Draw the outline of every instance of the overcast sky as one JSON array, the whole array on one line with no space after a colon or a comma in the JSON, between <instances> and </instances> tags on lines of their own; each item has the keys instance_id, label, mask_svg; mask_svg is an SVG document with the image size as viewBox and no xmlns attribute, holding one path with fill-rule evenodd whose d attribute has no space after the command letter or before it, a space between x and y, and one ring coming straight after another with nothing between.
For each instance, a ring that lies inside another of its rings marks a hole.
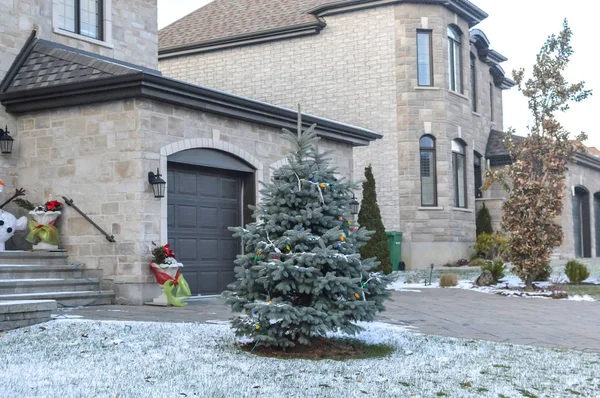
<instances>
[{"instance_id":1,"label":"overcast sky","mask_svg":"<svg viewBox=\"0 0 600 398\"><path fill-rule=\"evenodd\" d=\"M523 67L530 72L537 53L549 34L559 32L564 18L568 19L574 34L572 45L575 51L567 76L571 82L586 80L586 87L594 91L594 95L582 103L573 105L567 114L561 116L559 120L573 133L584 131L590 136L587 145L600 147L600 133L594 124L592 116L594 112L600 112L600 80L597 66L595 53L597 46L596 28L597 14L590 9L590 0L535 0L470 0L490 15L487 19L476 27L484 31L491 43L492 48L510 59L502 65L509 77L513 69ZM531 121L526 99L514 88L504 93L504 128L514 127L519 135L527 135L526 127ZM209 2L211 0L158 0L159 10L159 28L164 27Z\"/></svg>"}]
</instances>

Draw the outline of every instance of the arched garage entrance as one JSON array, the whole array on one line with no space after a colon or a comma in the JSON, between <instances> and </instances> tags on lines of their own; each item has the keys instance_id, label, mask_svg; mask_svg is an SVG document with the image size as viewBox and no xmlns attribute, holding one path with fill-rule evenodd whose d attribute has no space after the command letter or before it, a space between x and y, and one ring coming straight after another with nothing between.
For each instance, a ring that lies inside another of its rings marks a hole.
<instances>
[{"instance_id":1,"label":"arched garage entrance","mask_svg":"<svg viewBox=\"0 0 600 398\"><path fill-rule=\"evenodd\" d=\"M591 231L590 208L590 193L584 186L576 186L574 194L572 198L573 223L574 237L574 249L576 257L582 257L591 258Z\"/></svg>"},{"instance_id":2,"label":"arched garage entrance","mask_svg":"<svg viewBox=\"0 0 600 398\"><path fill-rule=\"evenodd\" d=\"M179 261L183 263L182 273L188 282L193 295L211 295L221 293L234 279L234 259L241 251L240 240L233 238L227 227L240 225L250 221L251 215L247 206L256 202L256 170L250 165L232 154L215 149L197 148L186 150L169 155L167 159L167 232L168 240L176 254Z\"/></svg>"}]
</instances>

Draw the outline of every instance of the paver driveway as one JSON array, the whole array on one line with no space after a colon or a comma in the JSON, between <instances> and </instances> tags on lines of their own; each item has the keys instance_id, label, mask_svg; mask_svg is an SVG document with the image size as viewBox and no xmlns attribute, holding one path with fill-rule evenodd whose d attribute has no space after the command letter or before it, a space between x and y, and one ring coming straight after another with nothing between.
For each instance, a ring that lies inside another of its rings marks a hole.
<instances>
[{"instance_id":1,"label":"paver driveway","mask_svg":"<svg viewBox=\"0 0 600 398\"><path fill-rule=\"evenodd\" d=\"M381 321L413 326L422 333L464 338L487 340L544 347L572 348L578 350L600 352L600 302L579 302L560 300L506 297L457 289L424 289L419 292L393 292L391 301L386 304L387 310L378 317ZM58 311L62 314L82 316L87 319L135 321L178 322L210 322L227 320L232 315L221 299L204 299L190 303L186 308L177 308L117 306L102 306Z\"/></svg>"}]
</instances>

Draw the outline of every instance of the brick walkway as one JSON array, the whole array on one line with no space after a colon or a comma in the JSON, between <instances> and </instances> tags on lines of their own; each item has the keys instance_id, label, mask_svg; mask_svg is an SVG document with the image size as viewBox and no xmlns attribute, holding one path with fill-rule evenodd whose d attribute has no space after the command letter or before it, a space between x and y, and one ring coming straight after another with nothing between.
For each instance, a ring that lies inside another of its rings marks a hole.
<instances>
[{"instance_id":1,"label":"brick walkway","mask_svg":"<svg viewBox=\"0 0 600 398\"><path fill-rule=\"evenodd\" d=\"M387 310L380 317L380 321L413 326L421 333L473 339L479 339L544 347L569 348L585 351L600 352L600 302L577 302L560 300L513 298L456 289L424 289L420 292L393 292L393 301L387 303ZM103 306L66 310L59 310L59 314L82 316L86 319L136 321L171 322L217 322L227 320L232 315L221 299L204 299L190 303L186 308L178 308L115 306Z\"/></svg>"}]
</instances>

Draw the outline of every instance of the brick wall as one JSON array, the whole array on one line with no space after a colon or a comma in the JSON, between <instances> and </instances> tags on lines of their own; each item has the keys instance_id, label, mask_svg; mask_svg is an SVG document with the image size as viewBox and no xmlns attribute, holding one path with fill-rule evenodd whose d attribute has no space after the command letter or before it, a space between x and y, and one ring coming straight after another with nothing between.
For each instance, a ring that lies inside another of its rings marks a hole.
<instances>
[{"instance_id":1,"label":"brick wall","mask_svg":"<svg viewBox=\"0 0 600 398\"><path fill-rule=\"evenodd\" d=\"M327 25L319 35L161 60L160 69L165 75L285 106L292 106L301 101L307 111L330 118L372 129L384 134L384 139L354 151L355 179L360 180L365 164L372 163L377 184L379 201L386 229L404 231L403 258L410 267L426 267L433 261L437 264L467 256L475 239L475 204L473 158L474 150L484 155L490 128L502 129L502 91L493 85L494 123L490 122L490 67L477 59L478 113L473 113L470 95L470 77L468 24L444 7L428 5L398 4L324 17ZM434 135L437 141L438 196L439 208L432 210L420 208L420 177L419 138L426 133ZM468 189L468 209L454 209L451 164L451 141L459 137L467 143ZM464 33L462 57L464 94L457 95L448 91L448 73L447 28L448 24L457 24ZM417 64L416 29L433 29L433 66L435 87L426 89L417 87Z\"/></svg>"},{"instance_id":2,"label":"brick wall","mask_svg":"<svg viewBox=\"0 0 600 398\"><path fill-rule=\"evenodd\" d=\"M112 48L54 33L52 24L53 4L58 0L2 0L0 4L0 79L2 79L25 43L33 29L37 29L39 37L95 53L152 68L157 68L157 0L111 0ZM0 157L0 176L10 190L16 187L15 172L16 163L21 151L20 137L16 134L15 118L5 113L4 108L0 106L0 126L7 125L15 139L14 155Z\"/></svg>"},{"instance_id":3,"label":"brick wall","mask_svg":"<svg viewBox=\"0 0 600 398\"><path fill-rule=\"evenodd\" d=\"M17 130L21 145L16 167L17 183L28 190L27 199L34 203L42 203L51 198L60 199L62 195L72 198L79 207L110 234L115 236L116 243L110 243L73 209L66 207L58 223L61 234L62 246L68 249L71 261L84 263L88 268L103 269L105 277L114 282L122 302L130 303L132 298L137 298L136 304L142 304L144 283L155 284L148 276L149 248L152 242L164 241L166 237L161 237L161 220L166 218L166 207L161 207L161 200L155 199L146 174L159 166L161 149L168 145L192 139L205 139L242 149L253 156L264 171L263 179L269 179L269 165L282 160L290 143L283 139L281 130L147 100L126 100L22 115L17 120ZM335 161L342 175L348 176L352 173L351 146L321 139L320 148L335 150ZM19 210L19 216L26 213Z\"/></svg>"}]
</instances>

